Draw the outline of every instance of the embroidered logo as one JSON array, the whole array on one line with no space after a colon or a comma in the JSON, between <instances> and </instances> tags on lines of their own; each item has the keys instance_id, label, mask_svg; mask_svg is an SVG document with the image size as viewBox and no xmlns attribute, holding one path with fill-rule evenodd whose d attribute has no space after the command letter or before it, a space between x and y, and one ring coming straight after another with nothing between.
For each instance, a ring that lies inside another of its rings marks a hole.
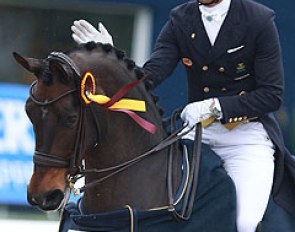
<instances>
[{"instance_id":1,"label":"embroidered logo","mask_svg":"<svg viewBox=\"0 0 295 232\"><path fill-rule=\"evenodd\" d=\"M238 74L246 71L246 65L243 63L239 63L236 68L236 73Z\"/></svg>"}]
</instances>

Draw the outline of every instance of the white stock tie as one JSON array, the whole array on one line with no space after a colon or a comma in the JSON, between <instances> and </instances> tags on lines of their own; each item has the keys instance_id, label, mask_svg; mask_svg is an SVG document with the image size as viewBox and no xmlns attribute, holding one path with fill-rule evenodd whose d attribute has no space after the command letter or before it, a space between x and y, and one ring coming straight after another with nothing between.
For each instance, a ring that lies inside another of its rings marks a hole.
<instances>
[{"instance_id":1,"label":"white stock tie","mask_svg":"<svg viewBox=\"0 0 295 232\"><path fill-rule=\"evenodd\" d=\"M216 21L216 22L220 22L222 19L222 15L218 14L202 14L203 18L209 22Z\"/></svg>"}]
</instances>

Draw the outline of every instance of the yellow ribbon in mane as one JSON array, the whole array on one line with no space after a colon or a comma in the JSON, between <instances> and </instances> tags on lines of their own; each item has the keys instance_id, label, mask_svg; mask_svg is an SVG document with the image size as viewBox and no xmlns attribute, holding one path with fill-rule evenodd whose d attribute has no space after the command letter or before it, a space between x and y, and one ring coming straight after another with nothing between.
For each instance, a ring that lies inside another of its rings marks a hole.
<instances>
[{"instance_id":1,"label":"yellow ribbon in mane","mask_svg":"<svg viewBox=\"0 0 295 232\"><path fill-rule=\"evenodd\" d=\"M142 112L146 112L146 109L145 102L140 100L128 99L121 99L120 101L116 102L108 108L113 109L125 109L129 110ZM104 104L110 101L110 98L104 95L99 95L101 94L95 95L94 96L91 92L87 94L87 97L94 102L95 102L99 104Z\"/></svg>"},{"instance_id":2,"label":"yellow ribbon in mane","mask_svg":"<svg viewBox=\"0 0 295 232\"><path fill-rule=\"evenodd\" d=\"M109 97L101 94L95 94L96 89L96 85L94 76L90 72L86 72L81 81L81 96L84 101L86 104L90 104L91 102L95 102L101 105L105 104L111 100ZM118 109L129 110L133 111L146 112L146 108L145 101L140 100L128 99L124 98L116 102L112 105L107 108L112 109ZM87 86L92 88L90 89L92 90L86 90L86 84L91 86ZM90 79L90 83L88 82Z\"/></svg>"}]
</instances>

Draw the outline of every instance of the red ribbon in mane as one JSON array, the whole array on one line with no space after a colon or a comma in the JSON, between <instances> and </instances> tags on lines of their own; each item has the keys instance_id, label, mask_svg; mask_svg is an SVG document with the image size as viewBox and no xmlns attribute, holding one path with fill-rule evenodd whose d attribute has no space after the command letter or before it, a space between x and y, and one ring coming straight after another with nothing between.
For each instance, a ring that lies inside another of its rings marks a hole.
<instances>
[{"instance_id":1,"label":"red ribbon in mane","mask_svg":"<svg viewBox=\"0 0 295 232\"><path fill-rule=\"evenodd\" d=\"M123 96L132 89L134 88L142 82L148 75L147 74L142 77L142 78L124 86L116 93L115 93L107 103L101 104L99 104L109 110L114 111L125 113L128 115L138 124L144 129L150 133L153 134L156 132L157 128L155 125L149 122L138 115L134 112L130 110L126 109L114 109L110 108L112 105L122 99ZM86 72L83 76L82 80L83 80L89 76L89 72ZM82 90L80 91L85 91L85 89L83 90L84 87L80 89ZM82 94L87 97L84 92L80 94ZM91 84L95 85L95 83ZM93 82L93 79L91 79L92 81ZM83 98L85 101L84 97Z\"/></svg>"}]
</instances>

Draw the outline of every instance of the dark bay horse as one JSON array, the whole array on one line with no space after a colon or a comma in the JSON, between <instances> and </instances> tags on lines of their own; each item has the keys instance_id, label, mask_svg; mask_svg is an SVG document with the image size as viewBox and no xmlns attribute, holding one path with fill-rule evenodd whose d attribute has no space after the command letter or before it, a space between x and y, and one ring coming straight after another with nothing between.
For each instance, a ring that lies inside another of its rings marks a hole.
<instances>
[{"instance_id":1,"label":"dark bay horse","mask_svg":"<svg viewBox=\"0 0 295 232\"><path fill-rule=\"evenodd\" d=\"M123 97L145 100L147 111L141 116L156 125L157 129L154 135L144 130L129 117L123 113L111 111L97 104L84 107L85 113L81 119L82 111L79 89L80 81L80 73L90 72L95 76L96 88L96 93L102 94L106 96L113 96L122 86L135 81L140 72L136 72L133 62L124 58L123 53L107 45L98 45L90 43L67 53L72 61L68 63L58 58L51 57L51 59L41 60L25 58L15 54L16 60L25 68L36 75L37 81L31 89L31 95L26 102L26 112L33 125L36 138L35 166L33 175L28 187L28 201L44 210L54 210L58 208L63 200L67 186L67 176L71 171L65 161L65 167L55 165L56 161L41 158L48 157L58 157L62 160L71 162L71 158L78 152L77 169L84 158L86 169L100 169L117 165L143 153L164 139L166 135L161 124L161 118L151 96L142 84L131 90ZM141 210L167 205L167 193L166 184L167 151L163 149L159 154L151 156L108 180L86 190L83 202L88 213L101 212L117 209L129 205ZM91 173L86 175L86 184L94 181L102 175ZM181 173L179 164L175 173L175 182L179 182Z\"/></svg>"},{"instance_id":2,"label":"dark bay horse","mask_svg":"<svg viewBox=\"0 0 295 232\"><path fill-rule=\"evenodd\" d=\"M34 171L29 184L27 194L29 203L46 211L61 209L67 201L68 190L82 172L85 177L85 182L83 200L83 208L74 213L80 216L75 219L75 225L67 229L76 229L88 231L122 231L118 229L97 229L98 225L91 229L85 220L96 222L106 220L104 212L112 212L128 207L133 222L135 215L134 210L139 211L138 216L144 218L139 226L140 231L188 231L217 232L236 232L235 219L235 190L232 182L223 169L221 160L207 147L203 144L200 171L196 202L194 206L191 220L178 222L167 209L157 211L157 219L150 223L146 223L153 209L169 205L169 194L177 195L179 185L183 182L183 156L176 156L170 161L167 148L158 150L131 165L127 162L146 153L166 139L168 135L163 128L161 118L153 99L142 83L136 81L144 76L131 60L127 59L122 52L109 45L96 44L91 42L80 46L65 53L52 53L45 59L26 58L14 53L15 58L24 68L33 73L37 79L31 86L30 95L26 103L26 112L33 125L36 141L34 157ZM157 130L152 134L142 128L136 120L124 111L111 110L109 105L92 103L86 104L81 97L88 93L109 97L116 96L123 87L132 85L138 83L127 91L123 98L134 99L146 102L146 112L136 112L140 117L156 126ZM279 215L287 221L284 232L292 232L290 225L295 225L284 211L272 202L267 213L266 221L273 229L266 232L279 232L277 225L272 219ZM95 89L92 82L86 79L83 90L81 86L81 80L85 73L91 73L95 79ZM172 189L168 192L167 178L169 174L168 162L172 163ZM95 215L85 219L81 214ZM103 215L103 219L98 220L96 215ZM119 221L115 218L111 223L115 224ZM141 212L148 212L147 216ZM62 227L61 231L68 231Z\"/></svg>"}]
</instances>

